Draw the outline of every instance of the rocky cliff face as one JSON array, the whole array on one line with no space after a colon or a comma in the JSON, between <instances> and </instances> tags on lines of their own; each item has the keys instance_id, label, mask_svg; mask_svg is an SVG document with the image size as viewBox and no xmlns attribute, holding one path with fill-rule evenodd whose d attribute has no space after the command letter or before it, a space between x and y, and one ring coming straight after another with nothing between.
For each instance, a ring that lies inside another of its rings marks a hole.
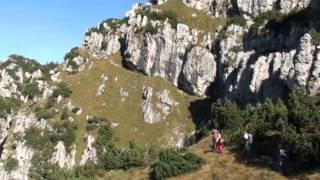
<instances>
[{"instance_id":1,"label":"rocky cliff face","mask_svg":"<svg viewBox=\"0 0 320 180\"><path fill-rule=\"evenodd\" d=\"M174 85L192 94L203 96L216 94L220 97L227 97L244 102L260 101L269 98L277 98L286 93L290 89L297 87L303 88L313 95L318 89L317 75L318 67L317 44L309 33L310 29L319 22L306 19L307 25L301 25L285 13L300 12L296 14L292 13L294 17L303 14L303 9L314 7L317 3L309 0L300 1L290 0L283 0L279 1L271 0L258 1L254 0L223 1L217 0L203 0L197 1L189 0L183 2L188 6L201 10L214 17L229 17L235 15L240 15L246 18L248 22L244 25L229 24L216 35L216 41L212 41L209 34L202 38L199 34L207 34L199 29L192 29L182 22L177 24L172 24L169 17L164 21L156 20L140 11L146 11L156 13L162 12L155 7L135 6L128 14L127 22L118 24L118 29L108 30L111 28L106 28L107 35L100 37L118 36L118 41L108 41L106 47L116 47L121 50L125 64L129 69L140 71L149 76L160 76L169 81ZM285 33L274 25L269 23L267 18L258 25L255 18L272 10L278 12L284 17L281 23L289 23L289 33ZM85 47L91 49L98 46L86 43L88 39L92 39L97 36L96 32L92 33L88 32L85 38ZM100 53L91 52L97 56L103 54L103 49L95 48ZM259 28L258 32L253 32L253 25ZM108 27L108 23L103 23L103 27Z\"/></svg>"},{"instance_id":2,"label":"rocky cliff face","mask_svg":"<svg viewBox=\"0 0 320 180\"><path fill-rule=\"evenodd\" d=\"M295 9L301 9L305 8L309 6L312 0L233 0L184 0L184 3L188 6L192 7L205 12L209 15L217 17L227 17L236 14L240 14L249 18L252 17L256 17L265 12L272 10L278 10L284 13L288 13Z\"/></svg>"}]
</instances>

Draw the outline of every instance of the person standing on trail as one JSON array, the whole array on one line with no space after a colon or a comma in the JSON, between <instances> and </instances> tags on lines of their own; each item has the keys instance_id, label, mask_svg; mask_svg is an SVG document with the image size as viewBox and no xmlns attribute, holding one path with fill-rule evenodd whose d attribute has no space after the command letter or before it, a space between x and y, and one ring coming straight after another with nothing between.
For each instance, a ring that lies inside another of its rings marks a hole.
<instances>
[{"instance_id":1,"label":"person standing on trail","mask_svg":"<svg viewBox=\"0 0 320 180\"><path fill-rule=\"evenodd\" d=\"M250 153L251 151L251 146L253 142L253 135L249 133L245 132L244 135L244 140L245 144L244 149L246 153Z\"/></svg>"},{"instance_id":2,"label":"person standing on trail","mask_svg":"<svg viewBox=\"0 0 320 180\"><path fill-rule=\"evenodd\" d=\"M212 133L212 148L213 152L222 153L224 149L224 141L221 137L221 135L218 130L213 130Z\"/></svg>"},{"instance_id":3,"label":"person standing on trail","mask_svg":"<svg viewBox=\"0 0 320 180\"><path fill-rule=\"evenodd\" d=\"M212 139L212 149L214 153L216 151L216 147L219 134L220 133L216 130L212 130L212 135L211 133Z\"/></svg>"},{"instance_id":4,"label":"person standing on trail","mask_svg":"<svg viewBox=\"0 0 320 180\"><path fill-rule=\"evenodd\" d=\"M220 137L218 141L217 140L216 151L218 153L223 153L224 151L224 139L221 138L221 134Z\"/></svg>"}]
</instances>

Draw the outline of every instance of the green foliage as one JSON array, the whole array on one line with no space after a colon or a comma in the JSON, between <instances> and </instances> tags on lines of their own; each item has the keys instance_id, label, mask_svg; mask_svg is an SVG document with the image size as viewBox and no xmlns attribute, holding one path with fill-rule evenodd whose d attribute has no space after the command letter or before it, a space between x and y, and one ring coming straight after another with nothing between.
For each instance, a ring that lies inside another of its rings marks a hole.
<instances>
[{"instance_id":1,"label":"green foliage","mask_svg":"<svg viewBox=\"0 0 320 180\"><path fill-rule=\"evenodd\" d=\"M65 61L69 59L70 60L71 60L80 55L80 51L79 53L80 48L79 47L75 47L73 48L65 55L64 59Z\"/></svg>"},{"instance_id":2,"label":"green foliage","mask_svg":"<svg viewBox=\"0 0 320 180\"><path fill-rule=\"evenodd\" d=\"M10 173L13 169L14 171L18 166L18 161L14 158L10 156L6 159L4 166L5 171L6 171Z\"/></svg>"},{"instance_id":3,"label":"green foliage","mask_svg":"<svg viewBox=\"0 0 320 180\"><path fill-rule=\"evenodd\" d=\"M65 98L70 97L70 96L72 92L67 83L63 82L61 82L57 84L56 88L53 93L53 96L56 98L60 96L64 97Z\"/></svg>"},{"instance_id":4,"label":"green foliage","mask_svg":"<svg viewBox=\"0 0 320 180\"><path fill-rule=\"evenodd\" d=\"M44 76L40 79L46 80L50 80L51 75L49 74L50 70L57 68L58 68L58 63L53 62L49 62L49 63L43 65L37 62L36 60L27 58L19 55L10 55L9 58L9 60L2 64L1 65L2 68L9 65L11 62L15 63L19 67L25 72L33 73L34 72L40 69L43 75ZM17 69L13 69L8 72L15 80L18 80L18 78L15 74L15 73Z\"/></svg>"},{"instance_id":5,"label":"green foliage","mask_svg":"<svg viewBox=\"0 0 320 180\"><path fill-rule=\"evenodd\" d=\"M283 21L285 17L285 15L279 11L275 10L270 10L272 11L268 11L264 13L263 13L254 19L254 23L250 28L250 32L255 33L257 33L260 27L265 23L271 21L276 22L278 23Z\"/></svg>"},{"instance_id":6,"label":"green foliage","mask_svg":"<svg viewBox=\"0 0 320 180\"><path fill-rule=\"evenodd\" d=\"M10 113L13 108L21 106L20 105L20 101L16 100L16 99L0 98L0 117L4 117L8 114Z\"/></svg>"},{"instance_id":7,"label":"green foliage","mask_svg":"<svg viewBox=\"0 0 320 180\"><path fill-rule=\"evenodd\" d=\"M232 24L238 25L244 27L246 25L246 21L244 17L242 16L234 16L232 17L227 20L226 27L230 26Z\"/></svg>"},{"instance_id":8,"label":"green foliage","mask_svg":"<svg viewBox=\"0 0 320 180\"><path fill-rule=\"evenodd\" d=\"M63 108L60 118L60 120L68 120L69 117L68 110L67 108Z\"/></svg>"},{"instance_id":9,"label":"green foliage","mask_svg":"<svg viewBox=\"0 0 320 180\"><path fill-rule=\"evenodd\" d=\"M84 164L86 165L76 167L75 172L76 177L79 178L81 177L94 178L94 177L97 173L98 171L95 163L91 161L88 161Z\"/></svg>"},{"instance_id":10,"label":"green foliage","mask_svg":"<svg viewBox=\"0 0 320 180\"><path fill-rule=\"evenodd\" d=\"M115 30L121 26L122 24L126 24L128 21L128 17L126 17L122 19L117 19L113 18L107 19L100 23L97 27L93 27L89 29L86 33L86 36L88 36L92 34L94 32L100 33L104 35L104 36L108 34L109 32L109 30L104 27L105 22L111 29L111 30Z\"/></svg>"},{"instance_id":11,"label":"green foliage","mask_svg":"<svg viewBox=\"0 0 320 180\"><path fill-rule=\"evenodd\" d=\"M86 129L89 131L96 130L94 129L98 128L101 122L105 122L106 120L106 119L102 117L98 117L95 116L91 117L87 120L88 124L86 125Z\"/></svg>"},{"instance_id":12,"label":"green foliage","mask_svg":"<svg viewBox=\"0 0 320 180\"><path fill-rule=\"evenodd\" d=\"M39 68L41 71L43 75L42 79L41 77L40 79L45 81L49 81L51 80L51 76L50 71L58 68L59 66L59 64L55 62L50 62L46 64L40 66Z\"/></svg>"},{"instance_id":13,"label":"green foliage","mask_svg":"<svg viewBox=\"0 0 320 180\"><path fill-rule=\"evenodd\" d=\"M36 107L35 110L35 114L38 120L44 119L46 120L51 118L56 114L50 110L43 108Z\"/></svg>"},{"instance_id":14,"label":"green foliage","mask_svg":"<svg viewBox=\"0 0 320 180\"><path fill-rule=\"evenodd\" d=\"M141 147L134 143L135 142L130 142L129 147L124 149L119 147L116 143L115 139L114 139L112 130L109 124L105 123L101 127L98 132L98 135L96 141L95 146L97 150L98 162L98 166L103 169L107 170L116 169L128 169L134 167L138 167L150 165L155 163L159 156L161 149L159 146L151 145L147 147Z\"/></svg>"},{"instance_id":15,"label":"green foliage","mask_svg":"<svg viewBox=\"0 0 320 180\"><path fill-rule=\"evenodd\" d=\"M34 81L33 83L29 83L24 86L22 90L22 94L25 96L28 96L29 99L32 99L37 96L41 94L41 92L38 87L38 86Z\"/></svg>"},{"instance_id":16,"label":"green foliage","mask_svg":"<svg viewBox=\"0 0 320 180\"><path fill-rule=\"evenodd\" d=\"M149 22L145 28L145 32L149 32L151 34L156 34L158 31L158 27L154 26L150 23Z\"/></svg>"},{"instance_id":17,"label":"green foliage","mask_svg":"<svg viewBox=\"0 0 320 180\"><path fill-rule=\"evenodd\" d=\"M219 100L212 105L212 117L213 119L217 119L219 121L214 121L214 127L218 129L231 129L237 127L239 127L243 122L243 118L240 116L239 116L241 113L241 111L237 105L229 100L226 100L224 101Z\"/></svg>"},{"instance_id":18,"label":"green foliage","mask_svg":"<svg viewBox=\"0 0 320 180\"><path fill-rule=\"evenodd\" d=\"M32 179L38 179L55 180L60 179L81 179L83 178L76 177L74 172L72 170L62 169L56 164L51 164L53 163L47 162L51 159L44 160L46 159L39 159L39 155L37 154L34 156L38 158L33 158L32 162L33 166L30 168L29 173L29 178Z\"/></svg>"},{"instance_id":19,"label":"green foliage","mask_svg":"<svg viewBox=\"0 0 320 180\"><path fill-rule=\"evenodd\" d=\"M74 113L76 113L81 110L80 109L79 107L74 107L74 109L73 107L71 111Z\"/></svg>"},{"instance_id":20,"label":"green foliage","mask_svg":"<svg viewBox=\"0 0 320 180\"><path fill-rule=\"evenodd\" d=\"M37 128L32 126L33 127L28 128L25 132L25 134L24 138L26 141L26 145L31 148L37 150L41 150L43 147L44 143L50 142L50 133L47 131L43 131ZM39 143L40 142L42 143Z\"/></svg>"},{"instance_id":21,"label":"green foliage","mask_svg":"<svg viewBox=\"0 0 320 180\"><path fill-rule=\"evenodd\" d=\"M166 179L170 177L177 176L186 173L198 170L204 162L202 159L191 153L185 153L184 155L175 150L171 149L165 149L167 150L163 150L160 154L159 161L155 163L153 170L151 174L152 179L156 179L158 180L162 179Z\"/></svg>"},{"instance_id":22,"label":"green foliage","mask_svg":"<svg viewBox=\"0 0 320 180\"><path fill-rule=\"evenodd\" d=\"M318 45L319 43L320 45L320 32L318 31L314 28L312 28L309 32L309 33L312 37L312 39L313 43Z\"/></svg>"},{"instance_id":23,"label":"green foliage","mask_svg":"<svg viewBox=\"0 0 320 180\"><path fill-rule=\"evenodd\" d=\"M138 10L137 14L140 14L143 18L143 16L147 16L149 20L153 20L164 21L168 20L168 21L174 29L176 29L179 22L178 17L176 13L172 11L161 11L159 12L154 10L147 7L145 7L143 8ZM148 27L148 29L153 31L155 30L148 26L150 25L146 26Z\"/></svg>"},{"instance_id":24,"label":"green foliage","mask_svg":"<svg viewBox=\"0 0 320 180\"><path fill-rule=\"evenodd\" d=\"M12 60L7 62L9 63L8 64L12 63L10 62L12 61L20 67L23 71L31 73L39 69L40 69L41 65L36 60L27 58L22 56L13 54L13 55L8 56L10 57L8 58ZM4 66L7 64L3 64Z\"/></svg>"},{"instance_id":25,"label":"green foliage","mask_svg":"<svg viewBox=\"0 0 320 180\"><path fill-rule=\"evenodd\" d=\"M70 152L71 150L71 146L74 142L76 137L76 132L77 126L72 122L67 120L62 123L56 123L54 126L54 131L51 136L50 138L52 142L54 142L63 141L66 148L67 152Z\"/></svg>"},{"instance_id":26,"label":"green foliage","mask_svg":"<svg viewBox=\"0 0 320 180\"><path fill-rule=\"evenodd\" d=\"M256 107L249 105L242 109L241 109L235 104L227 100L223 101L219 100L212 105L212 119L211 123L212 127L218 128L222 130L225 138L229 144L239 144L241 141L242 135L245 130L257 135L279 134L282 138L284 143L288 146L288 151L289 157L305 167L316 167L320 162L320 135L320 129L319 125L320 121L320 108L314 103L310 97L300 90L293 90L286 104L279 99L276 103L269 100L262 104L258 104Z\"/></svg>"},{"instance_id":27,"label":"green foliage","mask_svg":"<svg viewBox=\"0 0 320 180\"><path fill-rule=\"evenodd\" d=\"M128 149L122 151L122 158L121 158L123 162L122 168L124 169L128 169L132 167L138 167L143 166L145 165L145 161L144 157L145 153L145 149L138 147L132 140Z\"/></svg>"},{"instance_id":28,"label":"green foliage","mask_svg":"<svg viewBox=\"0 0 320 180\"><path fill-rule=\"evenodd\" d=\"M316 10L311 7L302 10L298 9L296 9L292 10L289 14L284 14L278 11L272 10L274 11L269 11L258 16L254 21L255 22L250 28L250 32L255 34L258 32L259 28L260 27L266 23L261 32L265 32L272 31L277 33L281 33L285 34L290 33L291 30L293 26L298 27L300 27L306 29L311 29L316 26L314 25L319 23L320 13L319 15L318 10Z\"/></svg>"},{"instance_id":29,"label":"green foliage","mask_svg":"<svg viewBox=\"0 0 320 180\"><path fill-rule=\"evenodd\" d=\"M289 115L288 120L289 126L284 128L284 139L288 142L292 149L291 153L295 160L307 166L317 166L320 162L320 148L319 150L320 144L320 129L319 125L320 121L320 114L319 107L314 104L311 98L304 94L303 91L295 90L290 95L288 103Z\"/></svg>"},{"instance_id":30,"label":"green foliage","mask_svg":"<svg viewBox=\"0 0 320 180\"><path fill-rule=\"evenodd\" d=\"M45 109L49 109L53 107L55 105L56 101L54 96L50 96L47 100L46 104L45 105Z\"/></svg>"}]
</instances>

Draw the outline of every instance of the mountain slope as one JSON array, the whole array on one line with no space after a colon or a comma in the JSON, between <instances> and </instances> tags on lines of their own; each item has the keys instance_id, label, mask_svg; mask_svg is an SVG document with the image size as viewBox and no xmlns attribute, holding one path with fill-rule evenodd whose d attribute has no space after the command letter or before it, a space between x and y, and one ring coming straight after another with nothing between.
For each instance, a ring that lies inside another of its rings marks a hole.
<instances>
[{"instance_id":1,"label":"mountain slope","mask_svg":"<svg viewBox=\"0 0 320 180\"><path fill-rule=\"evenodd\" d=\"M25 57L13 55L7 61L0 63L0 156L0 179L52 179L81 177L81 172L87 172L91 178L125 179L129 178L148 179L154 163L152 159L145 164L149 168L135 168L125 171L103 171L92 174L84 170L95 172L96 164L101 165L96 140L102 137L99 131L109 125L116 136L109 145L115 158L120 154L122 158L139 157L136 152L154 143L162 147L183 147L187 136L192 137L197 130L206 128L209 117L211 101L217 98L228 98L241 104L262 102L268 98L274 99L285 98L292 89L301 88L311 95L317 94L320 87L320 49L319 20L318 15L319 3L314 0L299 1L295 0L267 0L263 1L251 0L242 1L216 0L164 0L159 4L135 5L123 19L107 19L85 33L82 47L74 48L66 54L64 63L43 65ZM177 179L201 178L205 179L218 178L266 178L279 179L286 178L275 172L245 165L230 152L220 155L208 153L209 137L189 149L207 161L200 171L188 174ZM105 149L99 153L109 153ZM137 146L129 141L136 141ZM179 152L182 157L184 152Z\"/></svg>"}]
</instances>

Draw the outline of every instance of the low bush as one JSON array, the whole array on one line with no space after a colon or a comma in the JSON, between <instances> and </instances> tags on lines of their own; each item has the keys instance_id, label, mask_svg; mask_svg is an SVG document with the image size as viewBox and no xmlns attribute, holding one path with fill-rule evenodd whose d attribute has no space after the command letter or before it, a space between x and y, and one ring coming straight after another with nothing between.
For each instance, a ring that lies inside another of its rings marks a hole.
<instances>
[{"instance_id":1,"label":"low bush","mask_svg":"<svg viewBox=\"0 0 320 180\"><path fill-rule=\"evenodd\" d=\"M272 11L268 11L264 13L263 13L254 19L254 23L250 28L250 32L255 33L257 33L259 29L264 23L272 21L272 23L278 23L282 22L285 18L285 14L284 14L279 11L275 10L270 10Z\"/></svg>"},{"instance_id":2,"label":"low bush","mask_svg":"<svg viewBox=\"0 0 320 180\"><path fill-rule=\"evenodd\" d=\"M93 177L97 174L98 170L95 163L91 161L88 161L84 164L86 165L76 167L75 172L75 176L78 178L84 177L89 178L95 178Z\"/></svg>"},{"instance_id":3,"label":"low bush","mask_svg":"<svg viewBox=\"0 0 320 180\"><path fill-rule=\"evenodd\" d=\"M80 55L80 48L79 47L75 47L73 48L65 55L64 59L65 61L69 59L70 60L71 60Z\"/></svg>"},{"instance_id":4,"label":"low bush","mask_svg":"<svg viewBox=\"0 0 320 180\"><path fill-rule=\"evenodd\" d=\"M25 134L24 138L26 141L26 145L31 148L37 150L41 150L43 147L44 143L49 143L50 141L50 133L47 131L43 131L37 128L32 126L33 127L28 128L25 132Z\"/></svg>"},{"instance_id":5,"label":"low bush","mask_svg":"<svg viewBox=\"0 0 320 180\"><path fill-rule=\"evenodd\" d=\"M86 126L86 130L91 131L96 129L101 124L99 123L106 122L106 119L102 117L98 117L94 116L92 117L90 117L87 121L88 124Z\"/></svg>"},{"instance_id":6,"label":"low bush","mask_svg":"<svg viewBox=\"0 0 320 180\"><path fill-rule=\"evenodd\" d=\"M51 118L56 114L50 110L43 108L36 107L35 110L35 114L38 120L44 119L46 120Z\"/></svg>"},{"instance_id":7,"label":"low bush","mask_svg":"<svg viewBox=\"0 0 320 180\"><path fill-rule=\"evenodd\" d=\"M148 17L149 20L155 20L162 21L169 20L167 21L171 24L172 28L176 29L179 22L178 17L176 13L172 11L155 11L147 7L141 9L139 9L137 13L138 15L139 13L142 17L144 16ZM150 26L149 28L151 28L153 30Z\"/></svg>"},{"instance_id":8,"label":"low bush","mask_svg":"<svg viewBox=\"0 0 320 180\"><path fill-rule=\"evenodd\" d=\"M2 118L9 114L10 114L10 113L12 109L20 106L21 102L15 99L1 98L0 99L0 118Z\"/></svg>"},{"instance_id":9,"label":"low bush","mask_svg":"<svg viewBox=\"0 0 320 180\"><path fill-rule=\"evenodd\" d=\"M60 118L60 120L68 120L69 116L70 117L68 113L68 109L67 108L63 108Z\"/></svg>"},{"instance_id":10,"label":"low bush","mask_svg":"<svg viewBox=\"0 0 320 180\"><path fill-rule=\"evenodd\" d=\"M73 93L72 92L67 83L63 82L61 82L57 84L56 88L53 93L53 96L56 98L60 96L65 97L63 98L71 97L69 96Z\"/></svg>"},{"instance_id":11,"label":"low bush","mask_svg":"<svg viewBox=\"0 0 320 180\"><path fill-rule=\"evenodd\" d=\"M53 107L54 107L54 106L56 102L55 98L52 96L50 96L47 100L46 104L45 105L45 109L49 109Z\"/></svg>"},{"instance_id":12,"label":"low bush","mask_svg":"<svg viewBox=\"0 0 320 180\"><path fill-rule=\"evenodd\" d=\"M54 126L54 131L51 136L50 139L51 141L55 143L59 141L63 141L67 151L68 152L72 151L71 150L71 146L74 142L76 138L76 131L77 127L76 124L70 121L65 121L62 123L56 123Z\"/></svg>"},{"instance_id":13,"label":"low bush","mask_svg":"<svg viewBox=\"0 0 320 180\"><path fill-rule=\"evenodd\" d=\"M86 36L88 36L92 34L94 32L100 33L105 36L106 35L109 33L109 30L104 27L105 22L111 29L111 30L115 30L121 26L122 24L126 24L128 21L128 17L126 17L122 19L118 19L110 18L112 19L107 19L100 23L97 27L93 27L89 29L86 33Z\"/></svg>"},{"instance_id":14,"label":"low bush","mask_svg":"<svg viewBox=\"0 0 320 180\"><path fill-rule=\"evenodd\" d=\"M22 90L22 94L25 96L28 96L29 99L32 99L37 96L41 94L41 92L38 87L38 86L34 81L33 83L29 83L24 86Z\"/></svg>"},{"instance_id":15,"label":"low bush","mask_svg":"<svg viewBox=\"0 0 320 180\"><path fill-rule=\"evenodd\" d=\"M246 19L242 16L234 16L230 18L227 20L226 27L227 25L227 27L231 25L232 24L238 25L244 27L246 24Z\"/></svg>"},{"instance_id":16,"label":"low bush","mask_svg":"<svg viewBox=\"0 0 320 180\"><path fill-rule=\"evenodd\" d=\"M76 113L75 114L80 111L80 108L78 107L74 107L73 109L72 107L72 111L71 109L72 113Z\"/></svg>"},{"instance_id":17,"label":"low bush","mask_svg":"<svg viewBox=\"0 0 320 180\"><path fill-rule=\"evenodd\" d=\"M6 159L4 166L5 171L7 171L9 173L14 170L18 167L18 163L17 159L14 158L10 156Z\"/></svg>"},{"instance_id":18,"label":"low bush","mask_svg":"<svg viewBox=\"0 0 320 180\"><path fill-rule=\"evenodd\" d=\"M160 154L159 161L156 162L151 173L152 180L153 179L159 180L163 179L167 179L167 178L180 175L200 169L204 162L205 161L193 154L188 152L184 154L179 153L177 150L169 149L165 149L167 150L163 150Z\"/></svg>"},{"instance_id":19,"label":"low bush","mask_svg":"<svg viewBox=\"0 0 320 180\"><path fill-rule=\"evenodd\" d=\"M134 167L138 167L150 165L154 163L157 159L160 151L160 147L153 145L146 147L141 147L132 141L129 145L129 148L120 148L117 144L112 131L110 124L104 122L99 129L96 141L95 146L97 150L98 162L98 166L106 170L117 169L128 169Z\"/></svg>"},{"instance_id":20,"label":"low bush","mask_svg":"<svg viewBox=\"0 0 320 180\"><path fill-rule=\"evenodd\" d=\"M314 28L312 28L309 32L309 34L312 36L312 40L314 44L319 45L320 43L320 31L318 31Z\"/></svg>"}]
</instances>

